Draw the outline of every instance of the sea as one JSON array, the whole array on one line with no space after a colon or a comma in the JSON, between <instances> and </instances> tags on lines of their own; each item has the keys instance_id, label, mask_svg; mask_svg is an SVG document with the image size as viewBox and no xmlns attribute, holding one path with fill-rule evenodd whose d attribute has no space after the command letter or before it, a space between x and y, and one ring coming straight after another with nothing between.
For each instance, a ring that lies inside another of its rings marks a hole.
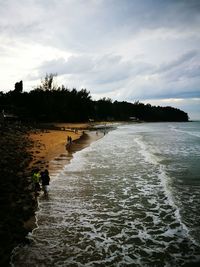
<instances>
[{"instance_id":1,"label":"sea","mask_svg":"<svg viewBox=\"0 0 200 267\"><path fill-rule=\"evenodd\" d=\"M52 175L49 196L39 198L39 206L36 214L37 226L27 237L29 244L19 246L14 249L11 261L11 265L15 267L56 266L63 267L122 266L199 266L200 260L200 122L188 122L184 123L139 123L121 124L114 130L108 132L105 136L84 149L75 153L70 163Z\"/></svg>"}]
</instances>

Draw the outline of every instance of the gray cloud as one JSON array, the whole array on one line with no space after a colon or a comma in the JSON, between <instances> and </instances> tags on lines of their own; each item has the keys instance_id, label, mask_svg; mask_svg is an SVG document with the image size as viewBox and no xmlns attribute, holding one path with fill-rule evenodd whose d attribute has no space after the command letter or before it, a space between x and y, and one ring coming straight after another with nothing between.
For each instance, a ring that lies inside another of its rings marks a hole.
<instances>
[{"instance_id":1,"label":"gray cloud","mask_svg":"<svg viewBox=\"0 0 200 267\"><path fill-rule=\"evenodd\" d=\"M42 0L24 0L18 1L14 0L0 1L0 51L1 59L0 66L4 71L1 80L2 86L7 87L7 82L12 89L13 84L18 77L24 80L24 84L32 83L47 73L57 73L61 80L66 84L79 87L83 86L89 89L96 96L104 94L120 100L126 100L175 97L199 97L200 71L200 51L199 47L200 39L200 0L170 0L166 1L154 0L89 0L85 1L81 0ZM48 49L49 53L44 51Z\"/></svg>"},{"instance_id":2,"label":"gray cloud","mask_svg":"<svg viewBox=\"0 0 200 267\"><path fill-rule=\"evenodd\" d=\"M197 51L190 51L182 55L178 58L168 63L164 64L163 64L158 68L158 72L160 73L168 71L180 66L181 65L184 63L188 63L190 61L199 54L198 53Z\"/></svg>"},{"instance_id":3,"label":"gray cloud","mask_svg":"<svg viewBox=\"0 0 200 267\"><path fill-rule=\"evenodd\" d=\"M90 88L92 93L96 94L116 92L116 91L121 90L121 94L118 94L121 99L118 100L128 99L128 100L137 98L141 99L173 97L188 97L189 95L192 97L199 97L199 93L198 84L200 84L200 66L195 59L200 55L195 51L189 51L185 53L167 63L162 64L158 67L149 63L136 60L134 61L129 60L125 61L122 56L109 54L97 57L89 56L69 57L67 61L63 58L44 62L39 69L39 77L43 76L47 73L56 73L59 75L65 75L67 84L70 84L72 79L74 85L77 80L77 85L83 84L87 87ZM159 80L154 80L155 76Z\"/></svg>"},{"instance_id":4,"label":"gray cloud","mask_svg":"<svg viewBox=\"0 0 200 267\"><path fill-rule=\"evenodd\" d=\"M82 57L84 56L76 57L72 56L67 60L63 59L65 58L60 58L49 61L44 62L38 69L39 70L39 74L40 76L44 74L45 73L56 73L59 75L67 74L71 74L84 73L89 71L94 67L94 63L93 60L87 57Z\"/></svg>"},{"instance_id":5,"label":"gray cloud","mask_svg":"<svg viewBox=\"0 0 200 267\"><path fill-rule=\"evenodd\" d=\"M115 87L117 82L125 82L131 77L137 75L143 75L152 71L153 66L147 63L139 61L124 61L120 55L114 55L106 54L106 55L94 57L89 57L84 56L76 57L73 56L68 58L68 60L61 58L54 60L44 62L39 68L39 78L46 73L56 73L59 75L76 75L76 79L85 80L89 84L98 85L107 87L111 84L115 84ZM95 93L98 90L94 89ZM114 90L117 88L112 88Z\"/></svg>"},{"instance_id":6,"label":"gray cloud","mask_svg":"<svg viewBox=\"0 0 200 267\"><path fill-rule=\"evenodd\" d=\"M198 27L200 20L200 6L199 1L178 1L171 0L167 1L147 0L123 0L95 1L91 0L87 1L77 0L73 1L69 0L63 1L46 0L42 1L26 0L17 1L11 0L1 1L0 16L0 20L1 30L14 37L20 35L29 40L33 37L38 37L36 41L43 43L48 40L52 45L63 48L67 48L76 51L86 51L88 46L93 50L104 48L110 43L128 38L145 29L169 28L182 29Z\"/></svg>"}]
</instances>

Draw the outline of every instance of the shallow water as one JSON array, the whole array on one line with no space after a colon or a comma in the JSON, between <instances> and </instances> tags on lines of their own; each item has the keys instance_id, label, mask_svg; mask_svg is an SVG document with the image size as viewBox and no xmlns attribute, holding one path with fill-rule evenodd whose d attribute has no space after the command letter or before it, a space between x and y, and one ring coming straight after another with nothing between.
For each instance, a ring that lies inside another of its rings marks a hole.
<instances>
[{"instance_id":1,"label":"shallow water","mask_svg":"<svg viewBox=\"0 0 200 267\"><path fill-rule=\"evenodd\" d=\"M15 249L12 261L13 266L130 266L182 266L187 263L200 261L200 176L200 123L157 123L124 125L119 127L88 147L76 153L70 164L59 173L53 175L48 199L41 197L39 201L39 209L37 213L37 222L38 226L28 237L31 241L29 245Z\"/></svg>"}]
</instances>

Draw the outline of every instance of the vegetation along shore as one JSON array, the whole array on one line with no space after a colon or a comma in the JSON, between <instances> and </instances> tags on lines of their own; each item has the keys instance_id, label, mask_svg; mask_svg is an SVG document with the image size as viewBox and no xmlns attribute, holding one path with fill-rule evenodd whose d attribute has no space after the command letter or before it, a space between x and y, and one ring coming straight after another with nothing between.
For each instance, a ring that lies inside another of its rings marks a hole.
<instances>
[{"instance_id":1,"label":"vegetation along shore","mask_svg":"<svg viewBox=\"0 0 200 267\"><path fill-rule=\"evenodd\" d=\"M15 84L15 89L6 93L0 92L0 109L12 114L17 118L23 121L63 122L87 122L88 120L101 121L119 121L137 119L135 120L150 121L188 121L188 114L181 110L171 107L152 106L149 104L144 104L138 101L134 101L130 103L125 101L120 102L118 101L113 101L108 98L103 98L97 101L92 100L91 97L90 92L85 89L78 91L74 89L71 90L64 86L55 86L53 80L54 76L51 74L45 77L40 86L36 86L36 88L29 92L23 92L23 85L22 81Z\"/></svg>"}]
</instances>

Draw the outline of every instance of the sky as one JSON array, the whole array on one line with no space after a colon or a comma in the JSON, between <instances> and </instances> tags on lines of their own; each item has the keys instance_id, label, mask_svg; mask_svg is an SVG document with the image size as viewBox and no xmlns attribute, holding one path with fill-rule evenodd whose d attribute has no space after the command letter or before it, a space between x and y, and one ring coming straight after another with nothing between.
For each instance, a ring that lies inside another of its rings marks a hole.
<instances>
[{"instance_id":1,"label":"sky","mask_svg":"<svg viewBox=\"0 0 200 267\"><path fill-rule=\"evenodd\" d=\"M57 73L56 84L65 86L70 89L75 88L79 90L85 87L91 94L93 99L99 99L106 96L113 100L133 102L138 101L155 105L176 107L186 111L191 119L200 119L200 0L0 0L0 91L6 92L14 89L14 84L18 81L23 80L24 91L29 91L38 85L47 73Z\"/></svg>"}]
</instances>

